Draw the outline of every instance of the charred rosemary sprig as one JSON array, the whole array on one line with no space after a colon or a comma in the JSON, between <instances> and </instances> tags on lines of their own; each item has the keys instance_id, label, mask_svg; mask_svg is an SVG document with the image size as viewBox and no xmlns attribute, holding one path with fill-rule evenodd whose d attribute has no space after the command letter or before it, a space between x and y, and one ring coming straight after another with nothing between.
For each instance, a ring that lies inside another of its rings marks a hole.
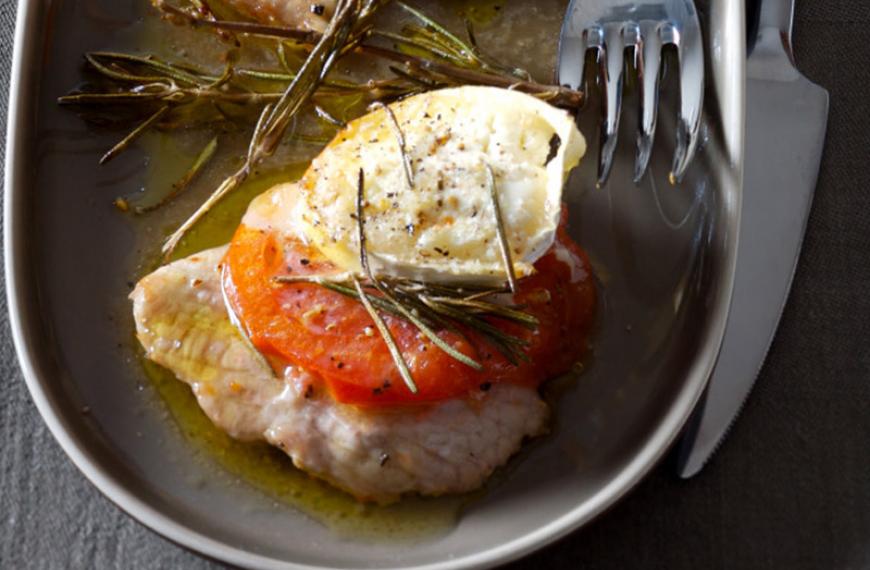
<instances>
[{"instance_id":1,"label":"charred rosemary sprig","mask_svg":"<svg viewBox=\"0 0 870 570\"><path fill-rule=\"evenodd\" d=\"M530 344L526 340L506 333L493 325L490 319L499 319L515 323L534 331L540 322L533 315L523 312L521 306L499 304L485 299L496 295L508 293L512 289L432 284L406 279L377 276L370 267L365 226L365 183L364 174L361 168L359 172L356 206L356 217L359 246L359 259L365 281L354 276L349 279L336 280L327 276L277 276L275 282L287 284L308 283L318 285L359 300L371 315L387 346L401 375L411 391L417 391L408 366L397 344L379 314L379 310L408 321L438 348L456 360L476 370L484 369L481 363L451 346L438 335L438 330L447 330L461 334L462 327L477 332L515 365L528 358L523 349Z\"/></svg>"}]
</instances>

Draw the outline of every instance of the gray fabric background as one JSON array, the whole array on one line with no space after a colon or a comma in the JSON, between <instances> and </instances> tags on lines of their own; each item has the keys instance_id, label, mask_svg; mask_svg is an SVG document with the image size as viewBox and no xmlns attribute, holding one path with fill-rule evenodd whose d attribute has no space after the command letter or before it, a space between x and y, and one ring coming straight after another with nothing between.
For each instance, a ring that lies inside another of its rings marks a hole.
<instances>
[{"instance_id":1,"label":"gray fabric background","mask_svg":"<svg viewBox=\"0 0 870 570\"><path fill-rule=\"evenodd\" d=\"M678 481L667 464L660 467L630 497L592 525L510 568L671 569L848 569L870 569L870 323L870 44L870 0L798 0L795 34L798 65L809 77L830 90L832 104L827 145L804 251L782 324L754 393L725 446L697 479ZM9 337L4 294L0 296L0 504L0 568L216 568L220 566L174 546L133 521L105 499L79 474L52 438L29 399ZM0 0L0 111L4 122L16 1Z\"/></svg>"}]
</instances>

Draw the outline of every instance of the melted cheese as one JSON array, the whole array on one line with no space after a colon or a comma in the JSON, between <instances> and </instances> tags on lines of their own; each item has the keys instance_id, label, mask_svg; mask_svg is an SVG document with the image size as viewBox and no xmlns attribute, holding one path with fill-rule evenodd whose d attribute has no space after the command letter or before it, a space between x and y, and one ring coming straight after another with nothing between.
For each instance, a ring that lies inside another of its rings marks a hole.
<instances>
[{"instance_id":1,"label":"melted cheese","mask_svg":"<svg viewBox=\"0 0 870 570\"><path fill-rule=\"evenodd\" d=\"M516 274L522 276L531 273L533 263L552 245L560 217L562 188L567 175L585 153L585 141L568 114L520 92L484 87L460 87L421 94L391 105L392 117L383 107L347 125L314 161L300 183L304 204L300 216L305 235L333 262L349 271L360 271L356 208L359 169L364 170L366 237L371 261L379 273L435 281L503 282L505 277L487 171L491 167ZM404 167L400 136L411 165L411 185Z\"/></svg>"}]
</instances>

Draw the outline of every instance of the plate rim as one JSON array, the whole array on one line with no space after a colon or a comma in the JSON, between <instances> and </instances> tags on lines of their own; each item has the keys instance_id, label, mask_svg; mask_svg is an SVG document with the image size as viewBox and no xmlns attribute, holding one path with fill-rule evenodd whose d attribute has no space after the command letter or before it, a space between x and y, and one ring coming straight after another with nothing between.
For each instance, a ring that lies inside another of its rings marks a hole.
<instances>
[{"instance_id":1,"label":"plate rim","mask_svg":"<svg viewBox=\"0 0 870 570\"><path fill-rule=\"evenodd\" d=\"M79 471L112 503L143 525L169 541L205 556L247 568L277 568L297 570L321 570L335 567L283 561L230 546L195 530L137 497L125 483L110 473L86 447L70 433L59 407L47 391L34 363L39 361L37 345L24 318L26 301L20 275L24 272L21 221L22 201L15 189L25 187L28 141L18 133L25 133L33 116L34 98L28 96L35 91L32 73L34 56L37 51L36 40L46 2L42 0L20 0L17 10L8 104L4 185L4 267L10 328L20 368L33 401L54 438ZM684 387L668 413L639 453L612 479L589 500L533 531L488 549L459 558L421 565L390 567L396 570L444 570L489 567L517 559L549 544L584 526L622 499L660 462L677 438L702 394L715 362L714 356L703 363L695 362ZM732 283L715 303L716 311L727 313L733 286L733 258L729 272ZM736 173L739 194L742 183L742 133L737 136L739 144L737 163L732 165ZM734 10L735 0L711 0L711 4L728 7L742 23L742 10ZM724 330L724 318L715 333L720 345ZM732 257L736 257L736 236L731 236ZM745 100L739 100L738 115L745 114Z\"/></svg>"}]
</instances>

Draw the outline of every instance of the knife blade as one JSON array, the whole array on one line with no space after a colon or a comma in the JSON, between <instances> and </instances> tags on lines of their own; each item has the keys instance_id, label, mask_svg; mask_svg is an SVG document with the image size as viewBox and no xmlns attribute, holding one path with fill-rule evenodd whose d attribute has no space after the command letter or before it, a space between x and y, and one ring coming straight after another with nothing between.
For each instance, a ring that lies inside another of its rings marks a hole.
<instances>
[{"instance_id":1,"label":"knife blade","mask_svg":"<svg viewBox=\"0 0 870 570\"><path fill-rule=\"evenodd\" d=\"M734 290L726 331L716 366L711 376L704 401L695 412L676 450L678 474L685 479L697 474L723 441L742 408L762 367L786 302L801 248L819 169L828 117L828 93L809 81L795 68L791 46L794 0L761 0L756 20L758 32L747 61L744 193Z\"/></svg>"}]
</instances>

